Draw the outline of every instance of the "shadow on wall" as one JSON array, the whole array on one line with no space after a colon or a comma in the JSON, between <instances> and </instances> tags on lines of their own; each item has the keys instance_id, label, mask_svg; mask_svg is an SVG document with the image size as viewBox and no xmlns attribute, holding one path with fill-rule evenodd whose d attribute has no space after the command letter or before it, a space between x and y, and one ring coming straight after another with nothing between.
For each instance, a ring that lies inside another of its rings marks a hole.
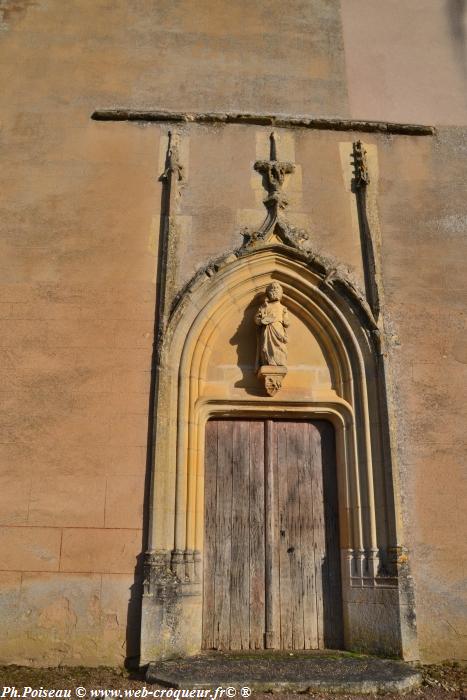
<instances>
[{"instance_id":1,"label":"shadow on wall","mask_svg":"<svg viewBox=\"0 0 467 700\"><path fill-rule=\"evenodd\" d=\"M130 588L130 595L128 603L126 631L126 650L125 667L129 670L133 671L139 668L140 654L140 639L142 612L143 578L144 574L144 561L148 546L150 516L151 482L154 460L154 427L156 418L155 399L157 392L157 375L156 368L157 346L156 342L158 325L157 321L158 315L158 308L156 303L154 313L153 348L152 352L148 410L146 463L144 489L141 553L136 557L133 583Z\"/></svg>"},{"instance_id":2,"label":"shadow on wall","mask_svg":"<svg viewBox=\"0 0 467 700\"><path fill-rule=\"evenodd\" d=\"M467 31L466 24L467 0L446 0L446 11L449 27L450 34L452 38L454 55L456 61L462 73L464 79L467 83Z\"/></svg>"},{"instance_id":3,"label":"shadow on wall","mask_svg":"<svg viewBox=\"0 0 467 700\"><path fill-rule=\"evenodd\" d=\"M143 576L143 572L144 554L137 555L134 573L134 581L130 588L130 595L128 603L126 631L126 644L125 667L129 670L134 670L139 667L140 645L141 615L142 610Z\"/></svg>"},{"instance_id":4,"label":"shadow on wall","mask_svg":"<svg viewBox=\"0 0 467 700\"><path fill-rule=\"evenodd\" d=\"M264 392L256 376L256 360L257 332L254 317L258 308L263 301L264 297L264 293L257 293L245 309L243 317L235 333L230 340L230 344L236 346L237 358L237 364L242 373L242 379L235 383L236 387L244 388L247 393L254 396L262 396Z\"/></svg>"},{"instance_id":5,"label":"shadow on wall","mask_svg":"<svg viewBox=\"0 0 467 700\"><path fill-rule=\"evenodd\" d=\"M339 510L337 484L335 433L333 426L329 421L314 421L315 428L319 431L321 438L321 464L323 484L325 554L321 564L321 573L323 604L323 631L325 648L343 649L344 643L340 555L341 550L339 538Z\"/></svg>"}]
</instances>

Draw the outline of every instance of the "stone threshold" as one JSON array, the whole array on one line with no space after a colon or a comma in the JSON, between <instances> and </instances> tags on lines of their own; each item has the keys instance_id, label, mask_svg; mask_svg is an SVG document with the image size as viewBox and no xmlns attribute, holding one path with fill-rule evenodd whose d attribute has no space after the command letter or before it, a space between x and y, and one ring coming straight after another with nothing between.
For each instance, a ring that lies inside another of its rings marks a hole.
<instances>
[{"instance_id":1,"label":"stone threshold","mask_svg":"<svg viewBox=\"0 0 467 700\"><path fill-rule=\"evenodd\" d=\"M214 124L247 124L287 128L303 128L319 130L340 131L353 131L365 133L378 133L415 136L431 136L437 133L434 126L417 124L362 120L352 120L333 118L316 118L304 116L272 115L233 112L211 113L179 112L163 110L140 110L118 108L94 110L90 118L99 121L129 121Z\"/></svg>"},{"instance_id":2,"label":"stone threshold","mask_svg":"<svg viewBox=\"0 0 467 700\"><path fill-rule=\"evenodd\" d=\"M318 691L332 693L362 694L405 693L419 686L422 678L418 671L404 662L331 650L327 651L319 650L303 652L252 651L238 652L206 652L193 657L160 661L149 664L146 676L146 681L177 689L207 689L214 690L218 687L248 688L253 692L294 692L298 693Z\"/></svg>"}]
</instances>

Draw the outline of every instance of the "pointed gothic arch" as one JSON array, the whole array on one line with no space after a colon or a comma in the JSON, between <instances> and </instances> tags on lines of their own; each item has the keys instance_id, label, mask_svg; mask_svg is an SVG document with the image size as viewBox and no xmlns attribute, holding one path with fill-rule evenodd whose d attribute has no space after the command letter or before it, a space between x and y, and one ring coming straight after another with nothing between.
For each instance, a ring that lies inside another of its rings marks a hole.
<instances>
[{"instance_id":1,"label":"pointed gothic arch","mask_svg":"<svg viewBox=\"0 0 467 700\"><path fill-rule=\"evenodd\" d=\"M194 653L200 649L202 608L202 562L204 519L204 437L207 420L217 416L269 417L279 414L303 418L326 419L332 423L336 434L344 636L346 648L403 654L403 625L400 602L400 588L393 553L397 545L396 518L386 420L384 375L382 371L379 331L366 302L353 283L309 250L300 249L289 230L287 235L276 226L266 240L260 236L249 240L240 250L226 254L197 275L178 298L165 330L159 356L152 508L143 603L142 658L148 660L176 653ZM316 387L291 381L295 385L271 398L248 390L248 384L237 383L224 367L220 373L221 356L231 337L232 318L238 318L271 280L278 280L284 289L284 303L295 321L320 350L324 380Z\"/></svg>"}]
</instances>

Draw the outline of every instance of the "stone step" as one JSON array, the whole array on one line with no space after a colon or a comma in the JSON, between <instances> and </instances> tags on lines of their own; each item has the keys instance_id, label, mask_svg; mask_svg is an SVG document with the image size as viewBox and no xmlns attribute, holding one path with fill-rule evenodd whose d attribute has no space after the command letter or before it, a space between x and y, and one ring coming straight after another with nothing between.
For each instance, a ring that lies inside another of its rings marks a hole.
<instances>
[{"instance_id":1,"label":"stone step","mask_svg":"<svg viewBox=\"0 0 467 700\"><path fill-rule=\"evenodd\" d=\"M331 650L325 650L301 652L254 651L238 652L210 652L187 658L166 660L149 664L146 677L148 682L181 689L198 689L235 688L237 697L248 697L248 691L241 692L243 687L253 692L295 692L318 691L334 693L354 693L369 694L406 692L421 685L421 673L404 662Z\"/></svg>"}]
</instances>

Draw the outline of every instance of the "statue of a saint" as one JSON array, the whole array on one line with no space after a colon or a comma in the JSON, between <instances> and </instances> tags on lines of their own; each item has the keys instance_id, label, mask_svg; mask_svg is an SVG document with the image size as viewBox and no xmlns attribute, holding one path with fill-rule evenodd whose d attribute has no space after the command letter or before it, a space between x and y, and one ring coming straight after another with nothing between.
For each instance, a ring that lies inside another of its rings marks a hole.
<instances>
[{"instance_id":1,"label":"statue of a saint","mask_svg":"<svg viewBox=\"0 0 467 700\"><path fill-rule=\"evenodd\" d=\"M255 322L259 328L257 363L258 368L265 366L286 366L287 360L287 328L289 324L288 312L285 306L280 303L283 295L283 290L280 284L274 280L266 289L266 296L265 300L258 310L255 316Z\"/></svg>"}]
</instances>

